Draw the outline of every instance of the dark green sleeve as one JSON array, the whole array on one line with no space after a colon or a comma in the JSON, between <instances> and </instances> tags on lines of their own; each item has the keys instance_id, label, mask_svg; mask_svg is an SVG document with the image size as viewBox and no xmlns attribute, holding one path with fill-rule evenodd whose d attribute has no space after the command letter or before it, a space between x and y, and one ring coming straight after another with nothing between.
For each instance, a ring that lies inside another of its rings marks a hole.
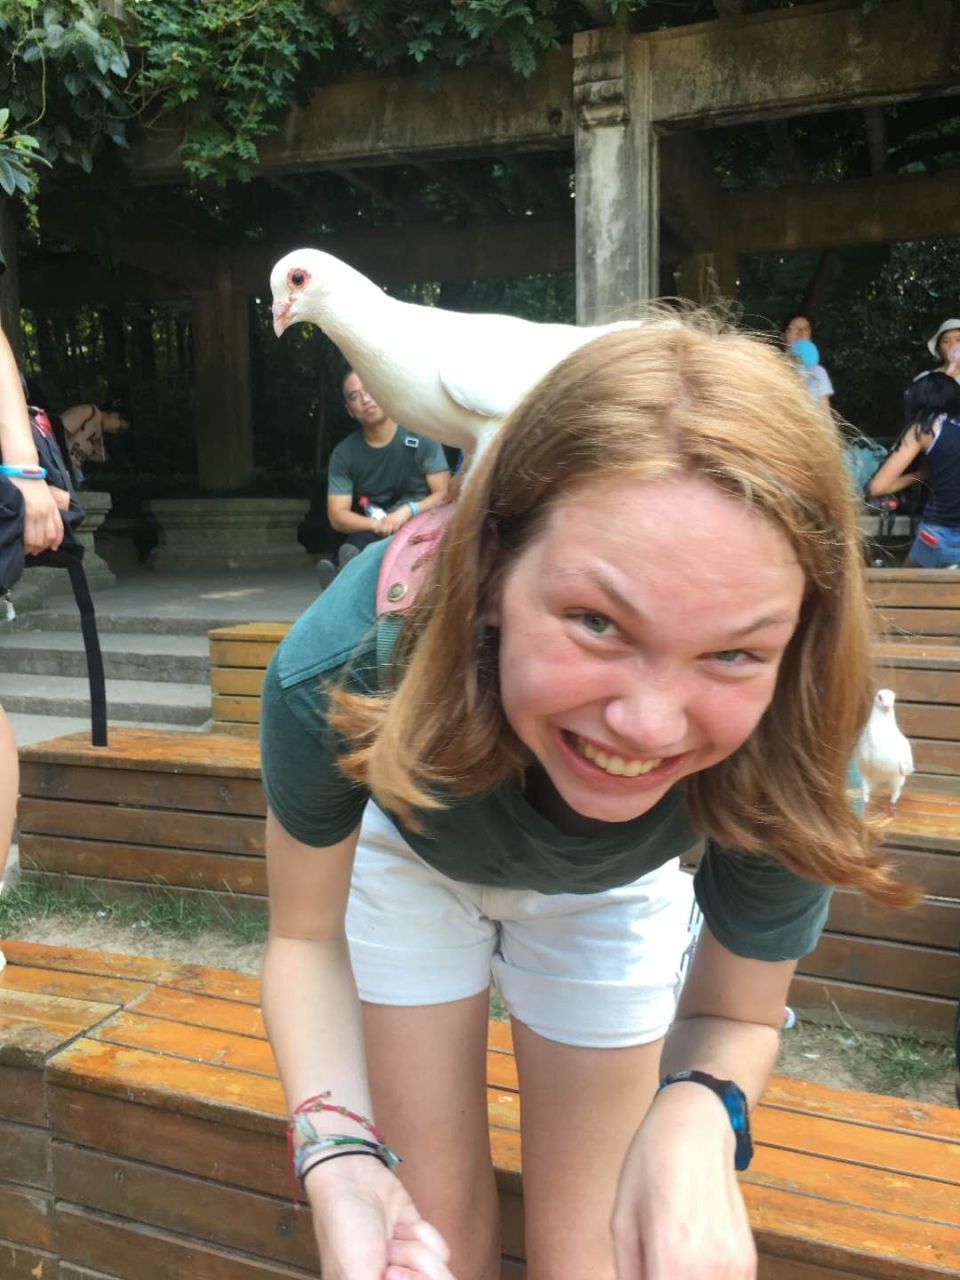
<instances>
[{"instance_id":1,"label":"dark green sleeve","mask_svg":"<svg viewBox=\"0 0 960 1280\"><path fill-rule=\"evenodd\" d=\"M283 828L298 841L311 846L326 847L343 839L359 825L368 792L347 779L336 766L337 742L326 722L327 699L321 677L314 677L283 689L278 675L276 654L266 672L262 691L260 735L263 785L269 806Z\"/></svg>"},{"instance_id":2,"label":"dark green sleeve","mask_svg":"<svg viewBox=\"0 0 960 1280\"><path fill-rule=\"evenodd\" d=\"M796 874L771 857L726 850L709 841L696 873L694 884L696 897L710 930L721 944L740 957L770 961L797 959L815 948L826 919L832 890L829 886Z\"/></svg>"},{"instance_id":3,"label":"dark green sleeve","mask_svg":"<svg viewBox=\"0 0 960 1280\"><path fill-rule=\"evenodd\" d=\"M449 470L449 464L442 447L439 443L421 436L421 445L419 462L421 470L424 476Z\"/></svg>"}]
</instances>

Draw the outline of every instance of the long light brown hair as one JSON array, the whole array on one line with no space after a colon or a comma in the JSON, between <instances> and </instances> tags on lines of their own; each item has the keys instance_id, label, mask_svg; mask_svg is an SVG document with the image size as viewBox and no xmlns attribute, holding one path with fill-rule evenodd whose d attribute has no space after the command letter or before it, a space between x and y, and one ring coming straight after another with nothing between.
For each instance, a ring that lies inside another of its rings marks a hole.
<instances>
[{"instance_id":1,"label":"long light brown hair","mask_svg":"<svg viewBox=\"0 0 960 1280\"><path fill-rule=\"evenodd\" d=\"M396 683L378 697L333 693L332 722L351 747L339 763L349 777L366 784L386 808L415 824L415 813L491 790L531 762L502 711L498 679L498 633L483 622L510 566L556 507L583 486L626 479L666 483L697 475L768 520L788 538L807 583L799 623L784 656L771 705L748 740L727 759L690 777L684 784L693 825L723 846L772 854L794 871L828 883L861 888L879 901L904 904L915 897L875 851L875 835L852 808L846 786L847 769L874 697L870 658L871 612L866 595L855 500L845 469L839 433L821 412L784 356L763 341L724 329L711 320L663 319L600 337L554 368L515 411L466 484L431 572L405 622L395 655Z\"/></svg>"}]
</instances>

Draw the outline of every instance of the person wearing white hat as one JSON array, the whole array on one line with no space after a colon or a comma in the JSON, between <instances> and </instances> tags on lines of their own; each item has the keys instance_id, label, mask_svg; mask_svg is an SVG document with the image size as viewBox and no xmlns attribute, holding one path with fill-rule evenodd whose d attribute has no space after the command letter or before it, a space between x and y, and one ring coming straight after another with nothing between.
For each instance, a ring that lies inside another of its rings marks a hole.
<instances>
[{"instance_id":1,"label":"person wearing white hat","mask_svg":"<svg viewBox=\"0 0 960 1280\"><path fill-rule=\"evenodd\" d=\"M927 346L933 356L941 361L936 372L946 373L960 381L960 318L947 318L928 341Z\"/></svg>"}]
</instances>

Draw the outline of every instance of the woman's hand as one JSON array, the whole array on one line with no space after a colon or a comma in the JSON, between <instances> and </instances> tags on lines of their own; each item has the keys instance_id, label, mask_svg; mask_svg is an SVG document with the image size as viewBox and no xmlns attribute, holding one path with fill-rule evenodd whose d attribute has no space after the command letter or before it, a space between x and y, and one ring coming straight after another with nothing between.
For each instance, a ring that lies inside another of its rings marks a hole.
<instances>
[{"instance_id":1,"label":"woman's hand","mask_svg":"<svg viewBox=\"0 0 960 1280\"><path fill-rule=\"evenodd\" d=\"M11 481L20 491L24 498L24 549L27 554L37 554L43 550L59 548L63 537L63 523L53 494L49 486L39 479L27 480L10 476Z\"/></svg>"},{"instance_id":2,"label":"woman's hand","mask_svg":"<svg viewBox=\"0 0 960 1280\"><path fill-rule=\"evenodd\" d=\"M659 1093L630 1146L621 1175L613 1219L613 1230L618 1280L755 1280L757 1270L756 1250L734 1169L734 1138L722 1101L700 1084L676 1083Z\"/></svg>"},{"instance_id":3,"label":"woman's hand","mask_svg":"<svg viewBox=\"0 0 960 1280\"><path fill-rule=\"evenodd\" d=\"M422 1219L398 1178L374 1158L358 1157L330 1160L308 1172L305 1184L310 1203L325 1280L455 1280L447 1265L449 1248L437 1231Z\"/></svg>"}]
</instances>

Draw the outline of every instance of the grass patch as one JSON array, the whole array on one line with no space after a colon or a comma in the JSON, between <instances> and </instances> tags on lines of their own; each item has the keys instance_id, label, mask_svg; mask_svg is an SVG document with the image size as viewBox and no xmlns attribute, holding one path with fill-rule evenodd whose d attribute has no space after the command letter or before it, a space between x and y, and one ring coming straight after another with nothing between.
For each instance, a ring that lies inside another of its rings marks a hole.
<instances>
[{"instance_id":1,"label":"grass patch","mask_svg":"<svg viewBox=\"0 0 960 1280\"><path fill-rule=\"evenodd\" d=\"M12 934L31 922L56 916L72 920L106 920L122 925L144 929L164 936L188 939L206 931L218 931L241 944L265 942L267 934L267 920L265 915L211 900L192 899L158 889L140 901L118 901L102 896L88 886L82 885L66 890L40 882L23 880L0 895L0 933Z\"/></svg>"},{"instance_id":2,"label":"grass patch","mask_svg":"<svg viewBox=\"0 0 960 1280\"><path fill-rule=\"evenodd\" d=\"M912 1030L900 1035L873 1037L867 1051L867 1058L875 1074L878 1085L886 1092L903 1096L915 1096L923 1084L940 1076L949 1068L951 1059L950 1046L927 1042Z\"/></svg>"}]
</instances>

